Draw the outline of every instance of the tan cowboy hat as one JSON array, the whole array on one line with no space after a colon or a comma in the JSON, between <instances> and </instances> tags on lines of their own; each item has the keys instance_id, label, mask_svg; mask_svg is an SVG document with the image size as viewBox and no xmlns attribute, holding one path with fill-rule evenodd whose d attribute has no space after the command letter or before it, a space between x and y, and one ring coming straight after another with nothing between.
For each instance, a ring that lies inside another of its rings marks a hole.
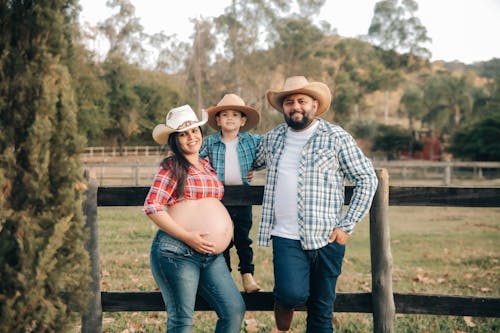
<instances>
[{"instance_id":1,"label":"tan cowboy hat","mask_svg":"<svg viewBox=\"0 0 500 333\"><path fill-rule=\"evenodd\" d=\"M258 124L260 120L260 113L255 109L246 105L242 98L235 94L226 94L219 102L217 106L209 108L206 110L208 114L208 124L213 128L217 130L219 129L215 117L218 112L225 110L233 110L242 112L247 117L246 123L241 129L241 131L246 131L252 128Z\"/></svg>"},{"instance_id":2,"label":"tan cowboy hat","mask_svg":"<svg viewBox=\"0 0 500 333\"><path fill-rule=\"evenodd\" d=\"M329 110L332 98L331 92L329 88L326 84L319 82L308 82L304 76L294 76L286 79L283 90L279 91L275 90L268 90L266 93L267 98L272 107L281 112L283 112L283 107L282 102L285 97L292 94L306 94L319 101L319 105L316 114L317 116Z\"/></svg>"},{"instance_id":3,"label":"tan cowboy hat","mask_svg":"<svg viewBox=\"0 0 500 333\"><path fill-rule=\"evenodd\" d=\"M200 122L192 108L188 105L184 105L179 107L171 109L167 114L165 124L158 124L153 130L152 134L153 138L157 143L162 144L166 144L168 140L169 134L176 132L183 132L196 127L204 125L208 121L208 117L206 112L202 110L202 119Z\"/></svg>"}]
</instances>

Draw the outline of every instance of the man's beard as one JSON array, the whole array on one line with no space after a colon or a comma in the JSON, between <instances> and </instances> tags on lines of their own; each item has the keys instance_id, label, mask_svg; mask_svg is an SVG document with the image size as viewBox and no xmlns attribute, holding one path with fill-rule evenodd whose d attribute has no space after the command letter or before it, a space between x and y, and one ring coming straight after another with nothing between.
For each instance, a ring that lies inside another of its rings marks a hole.
<instances>
[{"instance_id":1,"label":"man's beard","mask_svg":"<svg viewBox=\"0 0 500 333\"><path fill-rule=\"evenodd\" d=\"M313 122L314 118L313 119L309 118L306 114L302 114L303 116L301 120L300 121L296 121L292 119L293 113L291 116L287 116L285 113L284 118L289 127L290 127L294 130L302 130L306 128Z\"/></svg>"}]
</instances>

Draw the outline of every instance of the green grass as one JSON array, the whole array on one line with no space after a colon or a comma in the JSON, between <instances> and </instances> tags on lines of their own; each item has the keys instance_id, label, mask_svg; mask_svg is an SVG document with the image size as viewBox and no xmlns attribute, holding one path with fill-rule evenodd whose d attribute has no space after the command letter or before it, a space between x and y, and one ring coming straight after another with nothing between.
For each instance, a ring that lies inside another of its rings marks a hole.
<instances>
[{"instance_id":1,"label":"green grass","mask_svg":"<svg viewBox=\"0 0 500 333\"><path fill-rule=\"evenodd\" d=\"M500 292L500 237L500 208L400 207L390 207L391 246L393 257L393 291L401 293L424 293L500 297ZM153 223L143 214L140 207L100 207L98 211L101 267L101 289L106 291L145 290L158 290L149 270L149 249L155 230ZM337 286L338 292L367 292L371 290L370 256L369 251L369 223L366 218L356 229L349 242L341 276ZM395 332L444 332L449 333L472 332L500 332L500 318L466 318L458 316L397 315ZM104 313L103 332L165 332L165 312L129 313ZM254 275L265 291L273 290L273 282L271 248L258 247L254 244L256 270ZM372 332L372 317L368 314L335 313L335 327L337 332ZM271 332L274 326L274 320L271 312L247 312L242 332ZM195 332L213 332L216 318L213 312L196 312ZM305 332L305 313L297 311L293 324L293 332ZM254 225L252 233L254 240L261 211L257 205L254 209ZM232 275L241 289L241 279L235 268ZM233 252L233 263L237 262Z\"/></svg>"}]
</instances>

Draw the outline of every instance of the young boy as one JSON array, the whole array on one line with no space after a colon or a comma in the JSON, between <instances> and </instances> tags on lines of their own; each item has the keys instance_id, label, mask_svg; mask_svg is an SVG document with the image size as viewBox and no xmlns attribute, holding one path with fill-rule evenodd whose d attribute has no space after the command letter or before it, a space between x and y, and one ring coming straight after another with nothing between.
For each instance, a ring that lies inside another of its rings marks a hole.
<instances>
[{"instance_id":1,"label":"young boy","mask_svg":"<svg viewBox=\"0 0 500 333\"><path fill-rule=\"evenodd\" d=\"M234 94L226 94L216 106L207 109L208 117L208 124L220 132L206 137L200 151L200 157L208 157L211 163L216 170L219 178L225 185L250 185L247 176L254 160L257 146L262 136L245 132L258 124L260 120L260 114L256 109L246 106L242 98ZM252 205L245 206L232 206L226 207L233 221L234 227L234 235L233 240L224 252L224 256L228 267L231 272L230 253L231 246L235 245L239 261L238 269L242 276L242 281L245 292L250 293L256 292L261 289L254 279L253 251L251 247L252 241L248 235L252 226Z\"/></svg>"}]
</instances>

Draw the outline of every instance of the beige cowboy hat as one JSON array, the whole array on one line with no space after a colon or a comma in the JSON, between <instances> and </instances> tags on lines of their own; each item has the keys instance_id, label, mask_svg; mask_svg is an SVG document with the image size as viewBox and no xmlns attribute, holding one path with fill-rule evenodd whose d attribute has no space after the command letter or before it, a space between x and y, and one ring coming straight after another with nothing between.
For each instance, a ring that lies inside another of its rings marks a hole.
<instances>
[{"instance_id":1,"label":"beige cowboy hat","mask_svg":"<svg viewBox=\"0 0 500 333\"><path fill-rule=\"evenodd\" d=\"M217 126L216 117L217 113L224 110L233 110L242 112L247 118L245 125L241 129L242 131L246 131L252 128L258 124L260 120L260 113L255 109L246 105L242 98L235 94L227 94L218 102L217 106L208 108L206 111L208 114L208 124L213 128L217 130L220 128Z\"/></svg>"},{"instance_id":2,"label":"beige cowboy hat","mask_svg":"<svg viewBox=\"0 0 500 333\"><path fill-rule=\"evenodd\" d=\"M319 101L319 104L316 116L320 115L329 110L332 98L331 92L329 88L326 84L319 82L308 82L304 76L294 76L286 79L282 91L274 90L268 90L266 93L267 98L272 107L281 112L283 112L283 107L282 102L285 97L292 94L306 94Z\"/></svg>"},{"instance_id":3,"label":"beige cowboy hat","mask_svg":"<svg viewBox=\"0 0 500 333\"><path fill-rule=\"evenodd\" d=\"M203 126L208 120L208 116L206 112L202 110L202 119L200 122L192 108L188 105L184 105L172 109L167 113L166 120L166 124L158 124L153 130L152 134L153 138L157 143L162 144L166 144L168 140L169 134L176 132L183 132L196 127Z\"/></svg>"}]
</instances>

